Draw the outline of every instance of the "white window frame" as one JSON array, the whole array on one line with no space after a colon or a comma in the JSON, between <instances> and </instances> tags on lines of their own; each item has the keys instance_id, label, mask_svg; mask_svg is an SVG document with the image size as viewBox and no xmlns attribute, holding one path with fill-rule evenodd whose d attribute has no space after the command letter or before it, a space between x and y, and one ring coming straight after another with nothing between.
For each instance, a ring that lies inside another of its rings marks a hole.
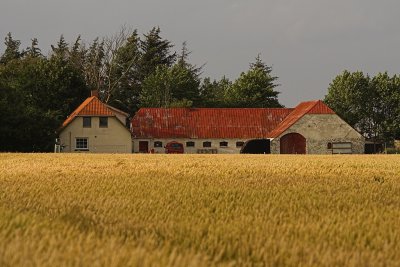
<instances>
[{"instance_id":1,"label":"white window frame","mask_svg":"<svg viewBox=\"0 0 400 267\"><path fill-rule=\"evenodd\" d=\"M76 137L75 140L75 150L78 151L88 151L89 149L89 138L87 137ZM85 144L86 142L86 147L84 146ZM79 142L80 141L82 142Z\"/></svg>"},{"instance_id":2,"label":"white window frame","mask_svg":"<svg viewBox=\"0 0 400 267\"><path fill-rule=\"evenodd\" d=\"M352 142L330 142L331 144L331 148L332 154L352 154L353 152L353 147Z\"/></svg>"}]
</instances>

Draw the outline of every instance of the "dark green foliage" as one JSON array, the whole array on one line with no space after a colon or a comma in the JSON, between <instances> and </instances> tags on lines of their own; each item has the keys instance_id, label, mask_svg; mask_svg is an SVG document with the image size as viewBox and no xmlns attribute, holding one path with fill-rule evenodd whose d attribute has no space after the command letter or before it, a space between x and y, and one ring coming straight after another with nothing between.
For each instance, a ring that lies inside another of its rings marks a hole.
<instances>
[{"instance_id":1,"label":"dark green foliage","mask_svg":"<svg viewBox=\"0 0 400 267\"><path fill-rule=\"evenodd\" d=\"M105 101L111 105L129 113L136 111L139 104L139 96L141 88L141 82L139 79L139 74L140 68L139 64L141 56L140 45L140 39L136 30L127 38L126 43L116 51L115 59L108 67L110 75L104 94Z\"/></svg>"},{"instance_id":2,"label":"dark green foliage","mask_svg":"<svg viewBox=\"0 0 400 267\"><path fill-rule=\"evenodd\" d=\"M34 58L37 57L41 57L43 56L41 52L41 50L38 46L38 41L35 37L32 41L31 46L26 49L24 55L30 57Z\"/></svg>"},{"instance_id":3,"label":"dark green foliage","mask_svg":"<svg viewBox=\"0 0 400 267\"><path fill-rule=\"evenodd\" d=\"M157 67L156 71L144 80L140 97L141 101L141 106L146 107L188 107L200 105L201 101L199 88L200 84L200 76L201 69L189 63L187 60L189 53L186 46L186 43L183 44L182 52L177 62L171 68L166 65L161 65Z\"/></svg>"},{"instance_id":4,"label":"dark green foliage","mask_svg":"<svg viewBox=\"0 0 400 267\"><path fill-rule=\"evenodd\" d=\"M208 77L202 81L201 76L202 68L190 63L188 58L191 53L184 42L180 54L173 51L171 42L161 37L161 29L156 27L141 37L136 30L130 31L124 28L114 36L101 39L97 38L85 46L79 35L73 43L68 44L62 34L56 45L51 45L52 53L45 57L38 46L38 41L35 37L25 51L20 51L20 41L14 40L10 32L5 39L6 48L0 59L0 111L2 115L0 123L0 151L52 151L57 130L68 115L88 97L90 90L99 90L101 100L132 115L141 107L270 107L281 106L277 100L278 92L274 91L276 78L270 74L272 69L264 64L259 58L250 66L250 70L233 83L224 77L219 81L212 81Z\"/></svg>"},{"instance_id":5,"label":"dark green foliage","mask_svg":"<svg viewBox=\"0 0 400 267\"><path fill-rule=\"evenodd\" d=\"M57 44L57 46L51 45L52 50L53 52L52 57L55 58L53 57L63 60L67 60L69 52L68 49L68 44L65 40L64 36L62 34Z\"/></svg>"},{"instance_id":6,"label":"dark green foliage","mask_svg":"<svg viewBox=\"0 0 400 267\"><path fill-rule=\"evenodd\" d=\"M89 94L81 72L70 63L67 56L52 55L50 59L45 58L37 52L41 50L32 49L25 53L25 57L11 60L4 65L0 65L0 110L2 115L0 120L0 151L44 152L53 150L54 140L57 135L56 131L60 126L62 122ZM33 40L33 49L38 43Z\"/></svg>"},{"instance_id":7,"label":"dark green foliage","mask_svg":"<svg viewBox=\"0 0 400 267\"><path fill-rule=\"evenodd\" d=\"M160 27L154 27L150 32L144 35L144 40L140 40L140 46L142 53L140 64L140 75L139 79L142 81L151 74L155 72L156 68L161 65L169 67L175 62L176 58L176 53L171 51L173 46L170 41L164 39L160 36L161 32Z\"/></svg>"},{"instance_id":8,"label":"dark green foliage","mask_svg":"<svg viewBox=\"0 0 400 267\"><path fill-rule=\"evenodd\" d=\"M339 75L333 80L328 89L328 93L325 98L325 103L329 105L339 116L351 125L354 126L363 132L367 132L367 122L363 120L370 111L371 107L366 105L371 105L371 96L370 77L365 75L361 72L350 73L349 71L345 71L340 75Z\"/></svg>"},{"instance_id":9,"label":"dark green foliage","mask_svg":"<svg viewBox=\"0 0 400 267\"><path fill-rule=\"evenodd\" d=\"M200 88L201 107L229 107L230 105L227 98L227 93L232 84L225 76L219 81L213 80L212 82L210 78L204 78Z\"/></svg>"},{"instance_id":10,"label":"dark green foliage","mask_svg":"<svg viewBox=\"0 0 400 267\"><path fill-rule=\"evenodd\" d=\"M0 64L6 64L12 60L19 59L24 54L19 49L21 42L18 40L14 40L12 37L11 33L9 32L5 38L5 42L4 43L6 47L5 51L0 58Z\"/></svg>"},{"instance_id":11,"label":"dark green foliage","mask_svg":"<svg viewBox=\"0 0 400 267\"><path fill-rule=\"evenodd\" d=\"M325 98L325 102L341 117L352 126L360 131L365 136L370 139L378 141L391 142L395 139L400 139L400 78L395 74L392 78L386 73L378 73L375 77L371 78L359 71L355 72L344 71L333 80L328 89L328 93Z\"/></svg>"},{"instance_id":12,"label":"dark green foliage","mask_svg":"<svg viewBox=\"0 0 400 267\"><path fill-rule=\"evenodd\" d=\"M266 65L258 56L255 63L250 63L250 70L245 73L243 72L237 80L232 85L227 92L227 99L230 106L239 107L256 107L263 108L282 107L278 100L278 92L273 90L279 85L275 83L277 77L271 75L272 68Z\"/></svg>"},{"instance_id":13,"label":"dark green foliage","mask_svg":"<svg viewBox=\"0 0 400 267\"><path fill-rule=\"evenodd\" d=\"M85 74L85 78L87 86L92 89L97 89L102 90L101 85L103 81L102 74L103 60L105 55L104 52L104 42L100 42L97 37L92 43L88 49L84 54L84 66L83 70Z\"/></svg>"}]
</instances>

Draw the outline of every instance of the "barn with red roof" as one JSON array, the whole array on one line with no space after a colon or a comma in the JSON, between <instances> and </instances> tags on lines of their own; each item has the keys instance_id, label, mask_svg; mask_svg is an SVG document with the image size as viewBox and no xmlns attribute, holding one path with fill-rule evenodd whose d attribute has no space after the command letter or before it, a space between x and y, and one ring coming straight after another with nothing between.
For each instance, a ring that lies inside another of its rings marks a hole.
<instances>
[{"instance_id":1,"label":"barn with red roof","mask_svg":"<svg viewBox=\"0 0 400 267\"><path fill-rule=\"evenodd\" d=\"M135 115L131 121L131 130L133 141L133 151L139 153L146 153L150 152L159 153L212 153L297 154L351 154L364 152L364 137L346 123L320 100L299 103L295 108L142 108Z\"/></svg>"}]
</instances>

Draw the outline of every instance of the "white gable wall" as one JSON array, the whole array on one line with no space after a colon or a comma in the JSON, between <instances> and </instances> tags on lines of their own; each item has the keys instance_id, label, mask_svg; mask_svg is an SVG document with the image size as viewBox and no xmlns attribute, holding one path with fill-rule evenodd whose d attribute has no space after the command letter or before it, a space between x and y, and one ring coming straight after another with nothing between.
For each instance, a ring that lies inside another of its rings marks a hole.
<instances>
[{"instance_id":1,"label":"white gable wall","mask_svg":"<svg viewBox=\"0 0 400 267\"><path fill-rule=\"evenodd\" d=\"M108 117L108 128L103 128L99 127L99 117L91 116L91 128L83 128L83 117L78 116L70 123L65 127L59 135L60 143L63 147L62 152L76 152L80 153L84 152L95 153L132 153L132 143L130 131L126 128L123 125L117 117ZM76 138L88 138L89 151L84 151L76 150L75 143L76 145Z\"/></svg>"}]
</instances>

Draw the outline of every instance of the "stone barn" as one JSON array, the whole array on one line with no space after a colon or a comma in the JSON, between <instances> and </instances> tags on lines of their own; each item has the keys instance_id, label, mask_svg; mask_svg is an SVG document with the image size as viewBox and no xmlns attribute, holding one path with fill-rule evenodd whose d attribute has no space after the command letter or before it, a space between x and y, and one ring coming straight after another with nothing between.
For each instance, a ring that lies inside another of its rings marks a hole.
<instances>
[{"instance_id":1,"label":"stone barn","mask_svg":"<svg viewBox=\"0 0 400 267\"><path fill-rule=\"evenodd\" d=\"M218 153L225 154L230 153L271 154L357 154L364 153L364 137L345 122L332 110L321 101L310 101L300 103L296 108L143 108L138 111L131 121L131 127L133 147L133 151L137 153L165 153L166 149L172 146L179 147L179 153Z\"/></svg>"}]
</instances>

